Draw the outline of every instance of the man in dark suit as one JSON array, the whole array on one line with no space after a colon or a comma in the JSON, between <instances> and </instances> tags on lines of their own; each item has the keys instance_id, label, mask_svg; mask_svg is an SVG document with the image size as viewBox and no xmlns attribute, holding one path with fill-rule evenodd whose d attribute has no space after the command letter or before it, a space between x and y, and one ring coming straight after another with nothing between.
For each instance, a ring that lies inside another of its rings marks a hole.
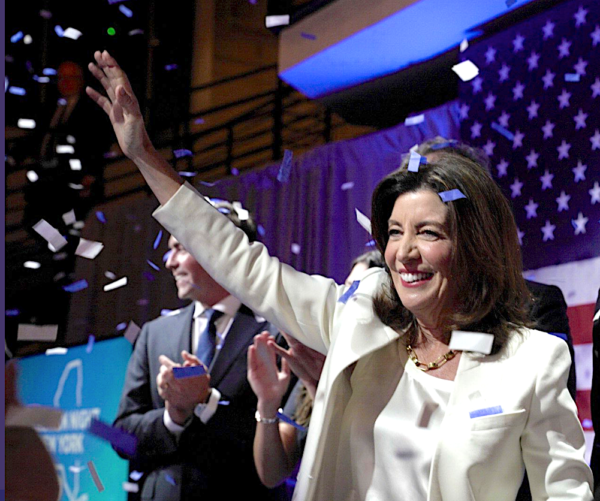
<instances>
[{"instance_id":1,"label":"man in dark suit","mask_svg":"<svg viewBox=\"0 0 600 501\"><path fill-rule=\"evenodd\" d=\"M115 425L136 435L139 443L131 465L146 474L141 492L141 499L167 501L249 499L284 499L282 490L268 490L260 482L253 463L252 448L255 426L256 398L247 380L247 350L255 335L265 330L276 332L264 319L259 318L215 282L175 238L168 239L171 252L165 265L174 275L179 298L193 300L192 304L169 316L159 318L144 324L129 363ZM216 207L247 233L252 242L256 236L256 227L246 211L221 201ZM179 379L174 377L174 367L197 365L202 362L211 374Z\"/></svg>"}]
</instances>

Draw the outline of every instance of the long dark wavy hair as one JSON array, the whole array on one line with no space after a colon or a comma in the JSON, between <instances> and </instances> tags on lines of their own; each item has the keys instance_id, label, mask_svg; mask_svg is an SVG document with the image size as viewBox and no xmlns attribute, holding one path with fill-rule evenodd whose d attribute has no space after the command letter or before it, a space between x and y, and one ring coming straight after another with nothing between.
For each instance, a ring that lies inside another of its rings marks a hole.
<instances>
[{"instance_id":1,"label":"long dark wavy hair","mask_svg":"<svg viewBox=\"0 0 600 501\"><path fill-rule=\"evenodd\" d=\"M457 329L495 334L493 353L499 352L516 328L532 325L528 318L528 308L531 298L522 275L522 262L516 224L508 202L488 172L487 157L481 152L470 147L438 137L421 145L416 152L429 158L427 164L421 164L417 173L407 171L408 158L404 159L400 168L381 181L372 195L372 233L380 252L384 255L388 240L388 220L398 197L406 193L427 190L437 193L455 189L459 190L467 197L447 203L449 231L454 250L451 264L456 290L460 291L457 303L445 326L448 332ZM407 331L411 343L416 341L417 323L413 314L403 306L391 280L390 270L386 267L388 278L382 289L374 299L374 310L383 323L400 332Z\"/></svg>"}]
</instances>

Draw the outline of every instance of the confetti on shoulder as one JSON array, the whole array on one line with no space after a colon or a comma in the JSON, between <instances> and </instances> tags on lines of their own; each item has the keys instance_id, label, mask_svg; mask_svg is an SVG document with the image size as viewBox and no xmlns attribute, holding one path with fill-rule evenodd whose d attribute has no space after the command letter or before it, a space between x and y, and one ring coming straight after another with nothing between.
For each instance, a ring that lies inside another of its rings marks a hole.
<instances>
[{"instance_id":1,"label":"confetti on shoulder","mask_svg":"<svg viewBox=\"0 0 600 501\"><path fill-rule=\"evenodd\" d=\"M338 302L345 304L347 303L347 302L357 289L361 281L357 280L352 282L350 286L338 300Z\"/></svg>"},{"instance_id":2,"label":"confetti on shoulder","mask_svg":"<svg viewBox=\"0 0 600 501\"><path fill-rule=\"evenodd\" d=\"M286 183L289 179L291 171L293 154L291 150L285 150L283 159L277 176L277 180L282 183Z\"/></svg>"},{"instance_id":3,"label":"confetti on shoulder","mask_svg":"<svg viewBox=\"0 0 600 501\"><path fill-rule=\"evenodd\" d=\"M443 191L445 192L440 192L439 195L443 202L449 202L464 198L468 198L458 189L451 189L453 190Z\"/></svg>"}]
</instances>

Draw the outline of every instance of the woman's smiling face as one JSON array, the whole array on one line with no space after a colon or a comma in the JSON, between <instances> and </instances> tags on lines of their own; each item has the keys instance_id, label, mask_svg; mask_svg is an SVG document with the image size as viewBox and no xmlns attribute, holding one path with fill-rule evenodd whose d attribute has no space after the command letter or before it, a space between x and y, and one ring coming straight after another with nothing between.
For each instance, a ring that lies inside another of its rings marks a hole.
<instances>
[{"instance_id":1,"label":"woman's smiling face","mask_svg":"<svg viewBox=\"0 0 600 501\"><path fill-rule=\"evenodd\" d=\"M440 319L450 312L456 301L456 288L451 269L454 248L450 235L448 224L448 209L437 193L429 190L404 193L397 198L388 222L388 241L385 251L385 260L390 270L393 283L403 305L414 314L421 323L430 326L439 326Z\"/></svg>"}]
</instances>

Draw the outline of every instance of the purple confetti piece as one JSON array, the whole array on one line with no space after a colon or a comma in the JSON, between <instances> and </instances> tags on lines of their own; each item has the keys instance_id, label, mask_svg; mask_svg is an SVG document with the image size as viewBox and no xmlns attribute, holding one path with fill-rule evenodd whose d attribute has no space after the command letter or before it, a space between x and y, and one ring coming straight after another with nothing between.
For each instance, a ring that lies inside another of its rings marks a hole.
<instances>
[{"instance_id":1,"label":"purple confetti piece","mask_svg":"<svg viewBox=\"0 0 600 501\"><path fill-rule=\"evenodd\" d=\"M193 177L197 175L198 174L197 172L179 171L179 175L182 177Z\"/></svg>"},{"instance_id":2,"label":"purple confetti piece","mask_svg":"<svg viewBox=\"0 0 600 501\"><path fill-rule=\"evenodd\" d=\"M440 192L439 195L443 202L448 202L453 201L464 198L468 198L458 189L451 189L453 190L443 191L445 192Z\"/></svg>"},{"instance_id":3,"label":"purple confetti piece","mask_svg":"<svg viewBox=\"0 0 600 501\"><path fill-rule=\"evenodd\" d=\"M116 328L117 331L121 331L127 328L127 322L122 322L117 325Z\"/></svg>"},{"instance_id":4,"label":"purple confetti piece","mask_svg":"<svg viewBox=\"0 0 600 501\"><path fill-rule=\"evenodd\" d=\"M354 294L358 287L360 283L360 281L359 280L355 280L346 291L338 300L338 302L345 304L346 304L350 297Z\"/></svg>"},{"instance_id":5,"label":"purple confetti piece","mask_svg":"<svg viewBox=\"0 0 600 501\"><path fill-rule=\"evenodd\" d=\"M196 366L180 367L173 367L173 374L176 379L182 379L192 377L196 377L201 376L206 374L206 371L203 365L197 365Z\"/></svg>"},{"instance_id":6,"label":"purple confetti piece","mask_svg":"<svg viewBox=\"0 0 600 501\"><path fill-rule=\"evenodd\" d=\"M55 69L51 68L45 68L42 70L42 74L46 76L52 76L57 74L57 72Z\"/></svg>"},{"instance_id":7,"label":"purple confetti piece","mask_svg":"<svg viewBox=\"0 0 600 501\"><path fill-rule=\"evenodd\" d=\"M105 216L103 212L101 211L96 211L95 214L96 214L96 218L102 223L106 223L107 221Z\"/></svg>"},{"instance_id":8,"label":"purple confetti piece","mask_svg":"<svg viewBox=\"0 0 600 501\"><path fill-rule=\"evenodd\" d=\"M173 153L176 158L180 158L188 156L193 156L193 152L187 149L176 149L178 150L174 150Z\"/></svg>"},{"instance_id":9,"label":"purple confetti piece","mask_svg":"<svg viewBox=\"0 0 600 501\"><path fill-rule=\"evenodd\" d=\"M73 293L76 292L80 291L88 287L88 283L87 280L83 279L76 282L66 285L62 287L65 291Z\"/></svg>"},{"instance_id":10,"label":"purple confetti piece","mask_svg":"<svg viewBox=\"0 0 600 501\"><path fill-rule=\"evenodd\" d=\"M149 260L147 260L147 264L151 266L151 267L157 271L160 271L160 267L151 261Z\"/></svg>"},{"instance_id":11,"label":"purple confetti piece","mask_svg":"<svg viewBox=\"0 0 600 501\"><path fill-rule=\"evenodd\" d=\"M170 65L166 65L165 68L166 71L170 71L174 70L178 68L178 65L176 64L168 64Z\"/></svg>"},{"instance_id":12,"label":"purple confetti piece","mask_svg":"<svg viewBox=\"0 0 600 501\"><path fill-rule=\"evenodd\" d=\"M227 406L230 405L230 402L225 400L222 400L218 402L218 406L219 405Z\"/></svg>"},{"instance_id":13,"label":"purple confetti piece","mask_svg":"<svg viewBox=\"0 0 600 501\"><path fill-rule=\"evenodd\" d=\"M299 255L301 251L301 247L300 245L296 243L292 243L291 246L291 252L296 255Z\"/></svg>"},{"instance_id":14,"label":"purple confetti piece","mask_svg":"<svg viewBox=\"0 0 600 501\"><path fill-rule=\"evenodd\" d=\"M155 276L149 272L145 271L142 274L146 280L150 281L154 281L155 280Z\"/></svg>"},{"instance_id":15,"label":"purple confetti piece","mask_svg":"<svg viewBox=\"0 0 600 501\"><path fill-rule=\"evenodd\" d=\"M88 354L92 352L95 341L95 336L90 334L88 338L88 342L86 348L86 353L88 353Z\"/></svg>"},{"instance_id":16,"label":"purple confetti piece","mask_svg":"<svg viewBox=\"0 0 600 501\"><path fill-rule=\"evenodd\" d=\"M284 156L277 176L277 180L281 183L287 183L289 179L291 171L293 154L292 151L286 149L284 152Z\"/></svg>"},{"instance_id":17,"label":"purple confetti piece","mask_svg":"<svg viewBox=\"0 0 600 501\"><path fill-rule=\"evenodd\" d=\"M500 406L492 406L494 407L490 407L476 410L469 412L470 418L474 418L479 417L500 414L502 414L502 407Z\"/></svg>"},{"instance_id":18,"label":"purple confetti piece","mask_svg":"<svg viewBox=\"0 0 600 501\"><path fill-rule=\"evenodd\" d=\"M118 156L118 155L116 152L110 151L103 154L103 158L109 159L110 158L114 158ZM65 103L63 104L66 104L66 100Z\"/></svg>"},{"instance_id":19,"label":"purple confetti piece","mask_svg":"<svg viewBox=\"0 0 600 501\"><path fill-rule=\"evenodd\" d=\"M231 174L235 176L238 176L239 174L239 170L236 168L232 168L231 170Z\"/></svg>"},{"instance_id":20,"label":"purple confetti piece","mask_svg":"<svg viewBox=\"0 0 600 501\"><path fill-rule=\"evenodd\" d=\"M311 40L315 40L317 37L314 35L308 33L302 32L301 35L303 38Z\"/></svg>"},{"instance_id":21,"label":"purple confetti piece","mask_svg":"<svg viewBox=\"0 0 600 501\"><path fill-rule=\"evenodd\" d=\"M580 80L580 74L578 73L568 73L564 75L565 82L579 82Z\"/></svg>"},{"instance_id":22,"label":"purple confetti piece","mask_svg":"<svg viewBox=\"0 0 600 501\"><path fill-rule=\"evenodd\" d=\"M164 231L160 230L153 244L153 249L156 250L160 244L162 238L163 232Z\"/></svg>"},{"instance_id":23,"label":"purple confetti piece","mask_svg":"<svg viewBox=\"0 0 600 501\"><path fill-rule=\"evenodd\" d=\"M438 150L450 147L454 147L458 142L457 140L449 140L449 141L436 144L433 145L429 148L432 150Z\"/></svg>"},{"instance_id":24,"label":"purple confetti piece","mask_svg":"<svg viewBox=\"0 0 600 501\"><path fill-rule=\"evenodd\" d=\"M563 340L566 342L568 341L568 338L566 334L564 333L550 332L548 333Z\"/></svg>"},{"instance_id":25,"label":"purple confetti piece","mask_svg":"<svg viewBox=\"0 0 600 501\"><path fill-rule=\"evenodd\" d=\"M260 236L264 237L266 233L266 232L263 226L259 224L257 227L257 230Z\"/></svg>"},{"instance_id":26,"label":"purple confetti piece","mask_svg":"<svg viewBox=\"0 0 600 501\"><path fill-rule=\"evenodd\" d=\"M20 310L16 309L8 309L10 310L6 310L5 315L11 317L17 316L20 314Z\"/></svg>"},{"instance_id":27,"label":"purple confetti piece","mask_svg":"<svg viewBox=\"0 0 600 501\"><path fill-rule=\"evenodd\" d=\"M134 456L137 445L137 437L122 430L111 426L95 418L92 418L88 430L92 435L107 441L116 448L130 456Z\"/></svg>"},{"instance_id":28,"label":"purple confetti piece","mask_svg":"<svg viewBox=\"0 0 600 501\"><path fill-rule=\"evenodd\" d=\"M165 476L166 481L172 485L175 486L177 485L176 482L173 478L173 477L167 474Z\"/></svg>"},{"instance_id":29,"label":"purple confetti piece","mask_svg":"<svg viewBox=\"0 0 600 501\"><path fill-rule=\"evenodd\" d=\"M301 431L305 431L308 429L301 425L297 423L292 419L287 416L280 411L278 412L277 413L277 418L278 418L282 421L291 425Z\"/></svg>"},{"instance_id":30,"label":"purple confetti piece","mask_svg":"<svg viewBox=\"0 0 600 501\"><path fill-rule=\"evenodd\" d=\"M140 480L144 474L141 472L136 471L138 470L134 470L130 473L129 477L136 482Z\"/></svg>"},{"instance_id":31,"label":"purple confetti piece","mask_svg":"<svg viewBox=\"0 0 600 501\"><path fill-rule=\"evenodd\" d=\"M218 183L218 181L214 182L199 181L202 185L210 187L216 186Z\"/></svg>"},{"instance_id":32,"label":"purple confetti piece","mask_svg":"<svg viewBox=\"0 0 600 501\"><path fill-rule=\"evenodd\" d=\"M11 86L10 88L9 86L8 92L14 95L18 95L21 96L26 95L26 90L22 88L18 87Z\"/></svg>"},{"instance_id":33,"label":"purple confetti piece","mask_svg":"<svg viewBox=\"0 0 600 501\"><path fill-rule=\"evenodd\" d=\"M353 188L354 188L354 182L347 182L341 185L341 190L344 191L349 190Z\"/></svg>"},{"instance_id":34,"label":"purple confetti piece","mask_svg":"<svg viewBox=\"0 0 600 501\"><path fill-rule=\"evenodd\" d=\"M59 37L63 37L64 33L64 31L60 25L56 25L55 28L55 32Z\"/></svg>"},{"instance_id":35,"label":"purple confetti piece","mask_svg":"<svg viewBox=\"0 0 600 501\"><path fill-rule=\"evenodd\" d=\"M364 245L367 247L374 247L376 244L375 240L371 240L369 241Z\"/></svg>"},{"instance_id":36,"label":"purple confetti piece","mask_svg":"<svg viewBox=\"0 0 600 501\"><path fill-rule=\"evenodd\" d=\"M585 429L590 429L590 431L593 427L593 423L589 418L588 420L587 418L582 421L582 427Z\"/></svg>"},{"instance_id":37,"label":"purple confetti piece","mask_svg":"<svg viewBox=\"0 0 600 501\"><path fill-rule=\"evenodd\" d=\"M136 303L139 306L147 306L149 304L149 300L145 298L144 298L137 300Z\"/></svg>"},{"instance_id":38,"label":"purple confetti piece","mask_svg":"<svg viewBox=\"0 0 600 501\"><path fill-rule=\"evenodd\" d=\"M205 122L206 121L202 118L199 118L195 119L194 123L197 124L204 124Z\"/></svg>"},{"instance_id":39,"label":"purple confetti piece","mask_svg":"<svg viewBox=\"0 0 600 501\"><path fill-rule=\"evenodd\" d=\"M422 156L412 150L410 153L410 157L407 169L410 172L418 172L420 164L427 164L427 160L425 156Z\"/></svg>"},{"instance_id":40,"label":"purple confetti piece","mask_svg":"<svg viewBox=\"0 0 600 501\"><path fill-rule=\"evenodd\" d=\"M40 10L39 14L42 18L46 19L50 19L52 18L52 14L50 11L46 10Z\"/></svg>"},{"instance_id":41,"label":"purple confetti piece","mask_svg":"<svg viewBox=\"0 0 600 501\"><path fill-rule=\"evenodd\" d=\"M131 18L133 15L133 11L124 5L120 5L119 7L119 11L125 15L126 17Z\"/></svg>"},{"instance_id":42,"label":"purple confetti piece","mask_svg":"<svg viewBox=\"0 0 600 501\"><path fill-rule=\"evenodd\" d=\"M499 124L495 122L491 123L491 128L495 130L505 137L509 140L513 141L515 136L514 135L514 134L507 129L503 127Z\"/></svg>"}]
</instances>

